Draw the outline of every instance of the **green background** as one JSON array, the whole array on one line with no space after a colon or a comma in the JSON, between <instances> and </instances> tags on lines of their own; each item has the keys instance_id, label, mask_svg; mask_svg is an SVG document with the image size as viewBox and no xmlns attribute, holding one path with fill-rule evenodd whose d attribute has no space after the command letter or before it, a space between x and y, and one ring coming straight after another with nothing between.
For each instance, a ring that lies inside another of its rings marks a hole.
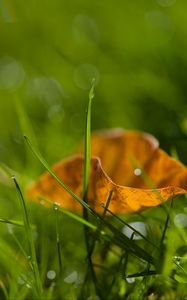
<instances>
[{"instance_id":1,"label":"green background","mask_svg":"<svg viewBox=\"0 0 187 300\"><path fill-rule=\"evenodd\" d=\"M15 98L19 99L29 119L30 124L33 128L40 148L49 162L54 162L73 152L84 133L85 121L85 114L92 78L95 77L97 82L93 109L92 129L117 127L142 130L152 133L159 139L162 148L170 152L172 148L177 149L180 159L187 164L187 142L186 138L187 132L187 27L186 16L187 4L185 0L125 1L101 1L97 0L93 2L81 0L77 1L48 0L34 1L8 1L0 1L1 22L0 35L0 152L1 161L21 172L26 164L26 152L23 139L24 126L21 128L15 105Z\"/></svg>"}]
</instances>

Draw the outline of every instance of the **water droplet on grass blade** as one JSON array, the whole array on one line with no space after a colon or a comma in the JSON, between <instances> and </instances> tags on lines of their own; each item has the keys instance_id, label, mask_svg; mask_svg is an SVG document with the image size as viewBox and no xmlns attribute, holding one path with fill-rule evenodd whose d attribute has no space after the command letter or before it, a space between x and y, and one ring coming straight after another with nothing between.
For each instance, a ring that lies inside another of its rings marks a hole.
<instances>
[{"instance_id":1,"label":"water droplet on grass blade","mask_svg":"<svg viewBox=\"0 0 187 300\"><path fill-rule=\"evenodd\" d=\"M182 228L187 227L187 215L182 213L180 213L176 215L174 219L174 223L176 227Z\"/></svg>"},{"instance_id":2,"label":"water droplet on grass blade","mask_svg":"<svg viewBox=\"0 0 187 300\"><path fill-rule=\"evenodd\" d=\"M53 270L49 270L47 273L47 278L51 280L55 279L56 276L56 272Z\"/></svg>"},{"instance_id":3,"label":"water droplet on grass blade","mask_svg":"<svg viewBox=\"0 0 187 300\"><path fill-rule=\"evenodd\" d=\"M130 277L128 278L127 276L126 281L129 283L134 283L135 282L135 278L134 277Z\"/></svg>"},{"instance_id":4,"label":"water droplet on grass blade","mask_svg":"<svg viewBox=\"0 0 187 300\"><path fill-rule=\"evenodd\" d=\"M56 201L53 205L53 209L56 211L58 211L60 206Z\"/></svg>"},{"instance_id":5,"label":"water droplet on grass blade","mask_svg":"<svg viewBox=\"0 0 187 300\"><path fill-rule=\"evenodd\" d=\"M0 59L0 89L10 90L14 90L18 88L20 86L24 79L25 75L25 73L21 64L21 63L16 60L12 57L5 56Z\"/></svg>"},{"instance_id":6,"label":"water droplet on grass blade","mask_svg":"<svg viewBox=\"0 0 187 300\"><path fill-rule=\"evenodd\" d=\"M122 232L129 238L131 238L133 235L133 239L136 240L142 239L142 236L141 236L137 233L132 230L134 229L132 229L126 225L122 228ZM139 232L144 236L146 236L147 232L146 229L146 225L142 222L133 222L128 224L130 225L130 226Z\"/></svg>"},{"instance_id":7,"label":"water droplet on grass blade","mask_svg":"<svg viewBox=\"0 0 187 300\"><path fill-rule=\"evenodd\" d=\"M140 168L136 168L135 170L134 168L134 175L139 176L142 174L142 170Z\"/></svg>"},{"instance_id":8,"label":"water droplet on grass blade","mask_svg":"<svg viewBox=\"0 0 187 300\"><path fill-rule=\"evenodd\" d=\"M78 274L77 271L74 271L68 275L64 280L65 283L71 284L76 283L78 278Z\"/></svg>"}]
</instances>

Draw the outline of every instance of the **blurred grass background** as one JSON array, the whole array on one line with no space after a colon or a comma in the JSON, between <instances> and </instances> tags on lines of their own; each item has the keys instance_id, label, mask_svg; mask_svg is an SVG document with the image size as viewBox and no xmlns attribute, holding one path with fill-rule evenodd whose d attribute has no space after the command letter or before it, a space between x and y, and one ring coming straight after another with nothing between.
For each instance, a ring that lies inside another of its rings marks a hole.
<instances>
[{"instance_id":1,"label":"blurred grass background","mask_svg":"<svg viewBox=\"0 0 187 300\"><path fill-rule=\"evenodd\" d=\"M57 160L72 152L78 141L82 138L85 124L85 110L88 99L88 92L93 76L97 80L96 95L93 107L93 129L116 127L133 128L150 132L160 140L161 147L170 151L171 147L176 147L182 161L187 163L187 156L186 152L187 144L187 99L187 31L186 14L187 4L185 0L119 1L95 1L91 3L84 0L74 1L70 0L36 1L32 0L26 3L23 1L1 0L0 5L1 20L0 33L0 149L1 161L20 171L25 167L25 151L20 124L15 107L15 97L19 98L27 113L37 138L39 145L50 162Z\"/></svg>"}]
</instances>

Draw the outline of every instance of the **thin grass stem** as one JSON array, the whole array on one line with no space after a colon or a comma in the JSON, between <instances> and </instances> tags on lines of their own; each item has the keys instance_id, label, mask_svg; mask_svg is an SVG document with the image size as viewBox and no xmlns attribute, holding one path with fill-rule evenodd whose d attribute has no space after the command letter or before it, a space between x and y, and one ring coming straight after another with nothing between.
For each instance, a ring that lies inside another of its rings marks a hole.
<instances>
[{"instance_id":1,"label":"thin grass stem","mask_svg":"<svg viewBox=\"0 0 187 300\"><path fill-rule=\"evenodd\" d=\"M59 221L59 204L58 206L55 202L54 206L55 218L56 237L56 241L58 254L59 270L59 276L62 272L62 260L61 249L60 238Z\"/></svg>"},{"instance_id":2,"label":"thin grass stem","mask_svg":"<svg viewBox=\"0 0 187 300\"><path fill-rule=\"evenodd\" d=\"M35 247L33 239L31 227L27 210L24 198L18 183L15 177L13 177L13 180L15 184L19 197L21 202L23 213L24 222L25 226L26 235L28 239L29 250L30 252L31 262L33 270L36 287L36 292L39 300L40 299L42 298L42 287L40 277L39 270L37 262L36 255Z\"/></svg>"}]
</instances>

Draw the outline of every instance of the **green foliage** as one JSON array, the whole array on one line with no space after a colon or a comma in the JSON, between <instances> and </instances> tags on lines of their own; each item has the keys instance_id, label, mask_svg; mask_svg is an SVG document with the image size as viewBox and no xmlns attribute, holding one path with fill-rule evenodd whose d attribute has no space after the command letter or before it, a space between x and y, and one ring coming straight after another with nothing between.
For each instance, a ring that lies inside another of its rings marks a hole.
<instances>
[{"instance_id":1,"label":"green foliage","mask_svg":"<svg viewBox=\"0 0 187 300\"><path fill-rule=\"evenodd\" d=\"M115 216L109 211L106 217L107 199L105 213L101 216L94 212L85 201L88 181L90 155L89 150L90 136L92 88L90 94L89 108L86 114L88 92L92 85L92 79L95 78L96 94L92 111L92 129L116 127L134 128L152 133L160 140L161 146L187 164L187 107L186 96L187 46L185 37L187 32L186 17L187 2L167 0L141 1L95 1L91 3L85 0L73 1L56 0L52 1L16 1L0 1L0 16L1 20L0 35L1 44L0 51L0 161L0 299L10 300L14 299L25 300L44 299L48 300L93 299L163 299L186 299L187 264L186 197L177 197L171 205L155 208L139 214L123 216ZM48 203L48 208L28 202L24 192L29 183L45 169L84 206L87 217L77 215L51 204L50 199L40 199ZM73 152L86 130L84 194L81 200L53 173L49 165ZM136 222L144 225L147 235L142 238L141 228L136 228ZM11 175L15 175L17 192L11 179ZM89 245L85 248L85 236ZM35 155L31 154L28 143ZM29 137L24 142L24 135ZM42 155L36 149L41 149Z\"/></svg>"}]
</instances>

